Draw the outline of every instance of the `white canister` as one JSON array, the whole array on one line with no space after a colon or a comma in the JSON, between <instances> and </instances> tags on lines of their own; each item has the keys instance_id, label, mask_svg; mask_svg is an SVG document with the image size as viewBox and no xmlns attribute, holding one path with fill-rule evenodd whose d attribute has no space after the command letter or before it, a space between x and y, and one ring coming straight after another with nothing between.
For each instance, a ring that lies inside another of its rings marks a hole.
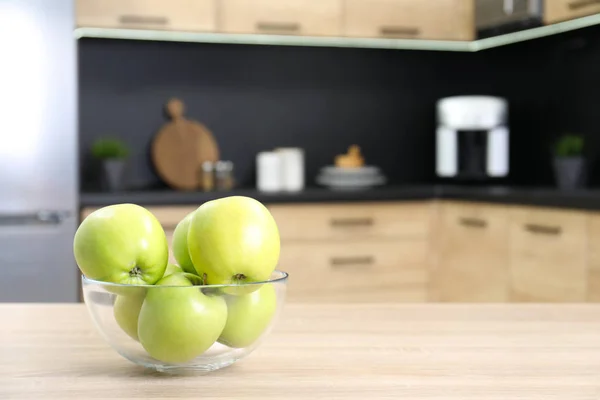
<instances>
[{"instance_id":1,"label":"white canister","mask_svg":"<svg viewBox=\"0 0 600 400\"><path fill-rule=\"evenodd\" d=\"M304 190L304 151L300 148L279 148L275 150L281 156L282 176L282 186L283 190L292 192Z\"/></svg>"},{"instance_id":2,"label":"white canister","mask_svg":"<svg viewBox=\"0 0 600 400\"><path fill-rule=\"evenodd\" d=\"M276 192L282 190L282 163L280 154L276 152L261 152L257 154L256 161L256 168L257 190L265 192Z\"/></svg>"}]
</instances>

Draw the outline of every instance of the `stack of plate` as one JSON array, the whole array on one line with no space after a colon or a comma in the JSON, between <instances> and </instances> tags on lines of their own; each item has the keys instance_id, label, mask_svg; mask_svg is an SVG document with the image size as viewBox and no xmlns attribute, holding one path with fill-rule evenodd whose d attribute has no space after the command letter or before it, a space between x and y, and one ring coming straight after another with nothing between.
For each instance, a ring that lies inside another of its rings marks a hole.
<instances>
[{"instance_id":1,"label":"stack of plate","mask_svg":"<svg viewBox=\"0 0 600 400\"><path fill-rule=\"evenodd\" d=\"M383 184L387 181L379 169L374 166L366 166L358 168L340 168L333 166L327 166L322 168L316 180L318 184L328 187L332 189L351 190L367 189L379 185Z\"/></svg>"}]
</instances>

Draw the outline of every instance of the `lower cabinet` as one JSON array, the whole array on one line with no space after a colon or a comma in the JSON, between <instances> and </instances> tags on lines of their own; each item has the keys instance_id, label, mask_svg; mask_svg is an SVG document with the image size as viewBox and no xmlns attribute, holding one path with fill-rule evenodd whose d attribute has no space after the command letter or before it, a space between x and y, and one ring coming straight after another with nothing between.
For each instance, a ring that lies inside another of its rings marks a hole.
<instances>
[{"instance_id":1,"label":"lower cabinet","mask_svg":"<svg viewBox=\"0 0 600 400\"><path fill-rule=\"evenodd\" d=\"M436 259L432 266L430 300L442 302L504 302L509 300L509 283L507 243L508 224L506 207L465 203L443 203L438 207L436 228L438 237Z\"/></svg>"},{"instance_id":2,"label":"lower cabinet","mask_svg":"<svg viewBox=\"0 0 600 400\"><path fill-rule=\"evenodd\" d=\"M518 207L510 210L509 249L509 263L511 279L511 300L518 302L576 302L585 301L587 296L587 217L585 212L555 210L524 207Z\"/></svg>"},{"instance_id":3,"label":"lower cabinet","mask_svg":"<svg viewBox=\"0 0 600 400\"><path fill-rule=\"evenodd\" d=\"M354 302L383 302L390 301L413 302L423 302L427 300L428 270L426 260L428 250L426 241L409 241L403 242L378 240L380 241L355 241L332 243L305 243L297 242L287 243L282 249L279 268L289 273L288 296L291 300L299 300L311 302L331 301Z\"/></svg>"},{"instance_id":4,"label":"lower cabinet","mask_svg":"<svg viewBox=\"0 0 600 400\"><path fill-rule=\"evenodd\" d=\"M600 302L600 213L535 207L448 201L395 202L336 204L302 204L268 205L280 228L282 248L279 269L289 272L288 297L290 301L311 302L547 302ZM148 206L161 223L170 245L176 224L198 206ZM86 207L81 213L82 219L96 209ZM175 262L172 253L169 261Z\"/></svg>"}]
</instances>

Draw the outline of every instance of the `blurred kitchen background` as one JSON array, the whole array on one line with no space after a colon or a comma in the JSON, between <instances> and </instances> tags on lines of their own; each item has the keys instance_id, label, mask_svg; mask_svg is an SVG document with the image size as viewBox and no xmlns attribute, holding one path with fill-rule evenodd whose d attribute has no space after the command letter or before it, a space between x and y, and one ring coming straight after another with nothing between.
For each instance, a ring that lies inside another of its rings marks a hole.
<instances>
[{"instance_id":1,"label":"blurred kitchen background","mask_svg":"<svg viewBox=\"0 0 600 400\"><path fill-rule=\"evenodd\" d=\"M79 276L72 257L71 240L79 220L103 205L128 202L146 205L161 220L168 237L180 219L203 202L222 196L247 195L264 202L273 212L283 235L280 268L291 273L290 299L301 301L501 302L512 301L570 302L600 300L600 3L584 0L59 0L0 0L0 111L4 167L0 173L0 244L5 278L0 281L0 301L79 301Z\"/></svg>"}]
</instances>

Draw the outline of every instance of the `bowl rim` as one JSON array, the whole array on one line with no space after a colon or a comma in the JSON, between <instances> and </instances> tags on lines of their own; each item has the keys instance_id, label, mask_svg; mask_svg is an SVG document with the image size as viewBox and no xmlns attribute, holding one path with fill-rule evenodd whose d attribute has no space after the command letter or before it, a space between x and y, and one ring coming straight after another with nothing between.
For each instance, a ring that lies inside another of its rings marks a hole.
<instances>
[{"instance_id":1,"label":"bowl rim","mask_svg":"<svg viewBox=\"0 0 600 400\"><path fill-rule=\"evenodd\" d=\"M154 288L158 287L163 288L188 288L192 287L209 288L247 287L248 286L260 285L278 283L285 283L288 279L289 275L287 272L279 270L275 270L271 273L277 275L275 278L263 281L250 282L238 284L226 284L204 285L193 285L189 286L171 285L162 285L158 286L154 284L150 284L138 285L117 283L97 280L88 277L83 274L81 275L83 284L91 284L106 287L118 287L141 288Z\"/></svg>"}]
</instances>

